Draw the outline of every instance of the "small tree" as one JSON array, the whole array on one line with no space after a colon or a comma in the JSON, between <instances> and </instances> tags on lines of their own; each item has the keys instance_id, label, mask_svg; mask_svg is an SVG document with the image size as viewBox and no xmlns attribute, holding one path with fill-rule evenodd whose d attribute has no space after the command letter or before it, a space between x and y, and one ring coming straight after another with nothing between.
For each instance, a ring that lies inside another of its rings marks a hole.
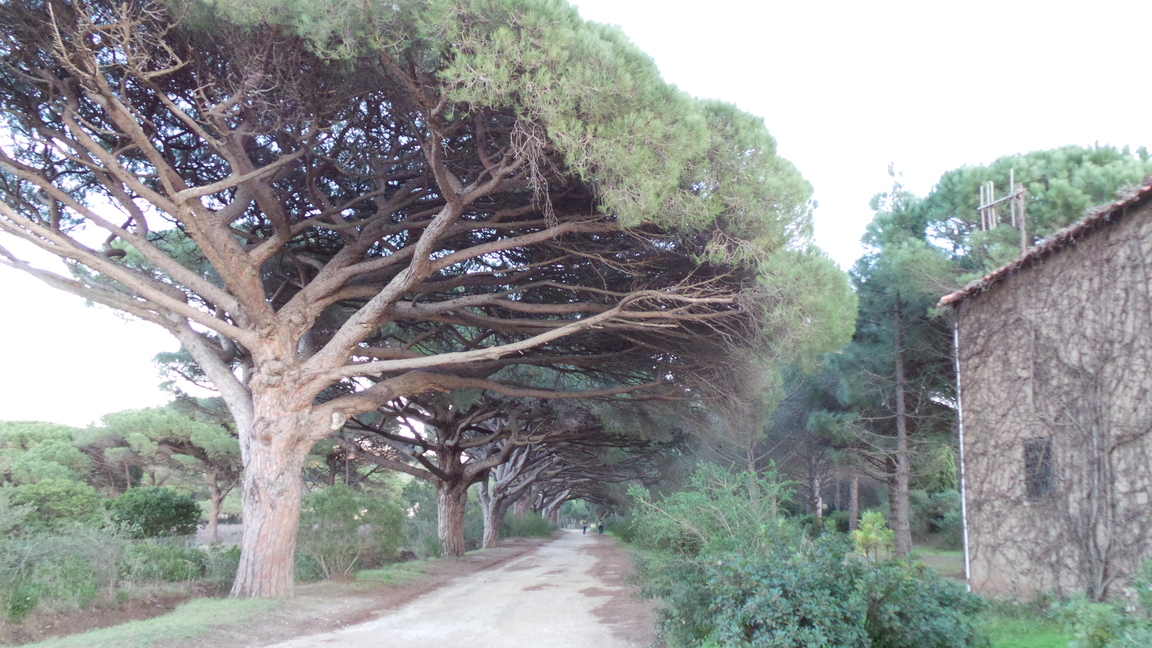
<instances>
[{"instance_id":1,"label":"small tree","mask_svg":"<svg viewBox=\"0 0 1152 648\"><path fill-rule=\"evenodd\" d=\"M394 556L403 538L402 524L403 518L401 506L393 491L378 492L358 492L343 484L338 483L321 491L310 494L305 498L300 524L298 551L316 562L327 579L349 577L357 567L363 566L366 561L386 560Z\"/></svg>"},{"instance_id":2,"label":"small tree","mask_svg":"<svg viewBox=\"0 0 1152 648\"><path fill-rule=\"evenodd\" d=\"M873 560L878 560L883 549L891 553L894 533L889 527L882 513L878 511L867 511L862 515L857 529L851 532L851 536L859 552Z\"/></svg>"},{"instance_id":3,"label":"small tree","mask_svg":"<svg viewBox=\"0 0 1152 648\"><path fill-rule=\"evenodd\" d=\"M200 515L199 505L192 498L161 487L148 487L131 489L111 502L110 507L113 521L123 524L132 537L141 538L189 535L195 532Z\"/></svg>"}]
</instances>

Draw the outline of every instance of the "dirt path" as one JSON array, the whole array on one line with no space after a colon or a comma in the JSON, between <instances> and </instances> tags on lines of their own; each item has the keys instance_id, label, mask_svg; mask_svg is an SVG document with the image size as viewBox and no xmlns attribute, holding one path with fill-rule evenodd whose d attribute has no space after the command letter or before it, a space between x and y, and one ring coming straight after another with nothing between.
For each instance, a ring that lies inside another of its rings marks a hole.
<instances>
[{"instance_id":1,"label":"dirt path","mask_svg":"<svg viewBox=\"0 0 1152 648\"><path fill-rule=\"evenodd\" d=\"M633 590L623 582L630 565L626 551L609 538L569 531L546 544L496 568L461 577L400 607L390 610L373 620L327 633L311 635L276 644L272 648L436 648L466 645L472 648L520 648L594 646L598 648L647 648L654 640L654 615L651 603L632 598Z\"/></svg>"}]
</instances>

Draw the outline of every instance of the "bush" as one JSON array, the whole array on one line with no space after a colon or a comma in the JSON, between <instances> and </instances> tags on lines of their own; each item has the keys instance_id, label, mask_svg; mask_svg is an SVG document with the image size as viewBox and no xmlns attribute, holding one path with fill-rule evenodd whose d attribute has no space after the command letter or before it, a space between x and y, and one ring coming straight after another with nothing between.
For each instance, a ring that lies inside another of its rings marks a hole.
<instances>
[{"instance_id":1,"label":"bush","mask_svg":"<svg viewBox=\"0 0 1152 648\"><path fill-rule=\"evenodd\" d=\"M94 524L101 520L100 508L103 498L88 484L70 479L50 478L33 483L21 485L12 489L11 503L16 506L26 505L30 507L30 513L21 521L21 528L27 531L51 531L71 523Z\"/></svg>"},{"instance_id":2,"label":"bush","mask_svg":"<svg viewBox=\"0 0 1152 648\"><path fill-rule=\"evenodd\" d=\"M636 539L636 529L635 520L628 514L623 516L617 516L607 521L606 526L606 531L622 542L629 544L635 543Z\"/></svg>"},{"instance_id":3,"label":"bush","mask_svg":"<svg viewBox=\"0 0 1152 648\"><path fill-rule=\"evenodd\" d=\"M501 537L550 537L557 529L556 525L538 513L530 510L522 518L515 515L507 516L501 529Z\"/></svg>"},{"instance_id":4,"label":"bush","mask_svg":"<svg viewBox=\"0 0 1152 648\"><path fill-rule=\"evenodd\" d=\"M132 538L147 538L194 534L200 518L200 509L194 498L160 487L132 488L109 504L113 521L122 524Z\"/></svg>"},{"instance_id":5,"label":"bush","mask_svg":"<svg viewBox=\"0 0 1152 648\"><path fill-rule=\"evenodd\" d=\"M86 607L94 601L102 590L111 591L118 583L117 565L121 558L126 541L115 531L75 524L62 527L55 533L5 535L0 543L0 602L10 619L19 620L40 605L56 608Z\"/></svg>"},{"instance_id":6,"label":"bush","mask_svg":"<svg viewBox=\"0 0 1152 648\"><path fill-rule=\"evenodd\" d=\"M403 506L408 512L403 521L404 545L421 559L439 556L442 547L438 535L437 509L435 488L424 480L413 479L404 486L402 493Z\"/></svg>"},{"instance_id":7,"label":"bush","mask_svg":"<svg viewBox=\"0 0 1152 648\"><path fill-rule=\"evenodd\" d=\"M1082 595L1063 601L1057 608L1056 617L1075 636L1070 648L1146 648L1152 645L1152 561L1146 561L1132 580L1136 605L1100 603L1091 603Z\"/></svg>"},{"instance_id":8,"label":"bush","mask_svg":"<svg viewBox=\"0 0 1152 648\"><path fill-rule=\"evenodd\" d=\"M211 582L230 586L234 579L238 568L240 556L240 549L237 545L225 548L215 545L205 548L205 578Z\"/></svg>"},{"instance_id":9,"label":"bush","mask_svg":"<svg viewBox=\"0 0 1152 648\"><path fill-rule=\"evenodd\" d=\"M911 532L915 537L922 538L935 533L941 538L942 548L955 549L962 547L962 528L961 495L957 490L945 490L930 494L915 490L910 492L909 508Z\"/></svg>"},{"instance_id":10,"label":"bush","mask_svg":"<svg viewBox=\"0 0 1152 648\"><path fill-rule=\"evenodd\" d=\"M798 548L779 545L765 550L756 556L728 556L681 565L668 573L669 579L680 584L667 592L662 630L670 647L707 646L718 648L758 648L802 646L870 646L888 648L957 648L986 645L975 626L973 615L982 609L983 601L930 569L893 562L876 564L861 558L847 557L852 547L845 537L827 534Z\"/></svg>"},{"instance_id":11,"label":"bush","mask_svg":"<svg viewBox=\"0 0 1152 648\"><path fill-rule=\"evenodd\" d=\"M373 567L394 556L400 544L402 536L402 512L394 495L390 491L358 492L343 484L337 484L321 491L309 494L303 505L298 540L298 555L315 563L325 578L349 577L355 569ZM308 575L311 566L305 564L304 575ZM302 563L298 558L297 567L299 573Z\"/></svg>"},{"instance_id":12,"label":"bush","mask_svg":"<svg viewBox=\"0 0 1152 648\"><path fill-rule=\"evenodd\" d=\"M636 490L637 544L647 549L636 569L646 595L662 597L661 622L662 636L671 648L778 648L828 646L891 648L954 648L988 645L975 627L973 615L983 607L983 601L923 566L891 561L875 562L854 555L852 540L839 533L824 533L811 540L795 522L779 516L779 503L789 495L773 475L754 478L728 474L713 466L705 466L693 476L691 489L654 503L645 491Z\"/></svg>"},{"instance_id":13,"label":"bush","mask_svg":"<svg viewBox=\"0 0 1152 648\"><path fill-rule=\"evenodd\" d=\"M829 531L845 534L849 533L850 527L850 516L848 511L839 511L831 511L825 518L825 528Z\"/></svg>"},{"instance_id":14,"label":"bush","mask_svg":"<svg viewBox=\"0 0 1152 648\"><path fill-rule=\"evenodd\" d=\"M168 545L145 541L130 546L125 550L121 565L122 574L127 579L133 581L156 581L175 582L193 580L203 577L207 563L206 554L199 549Z\"/></svg>"}]
</instances>

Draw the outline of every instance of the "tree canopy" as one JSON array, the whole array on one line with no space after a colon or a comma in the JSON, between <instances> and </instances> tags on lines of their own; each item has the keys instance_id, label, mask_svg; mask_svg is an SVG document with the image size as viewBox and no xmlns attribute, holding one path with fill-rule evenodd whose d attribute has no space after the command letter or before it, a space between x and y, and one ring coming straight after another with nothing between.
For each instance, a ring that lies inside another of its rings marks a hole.
<instances>
[{"instance_id":1,"label":"tree canopy","mask_svg":"<svg viewBox=\"0 0 1152 648\"><path fill-rule=\"evenodd\" d=\"M771 262L774 254L792 254L830 265L810 251L809 187L790 164L775 155L775 143L760 120L719 102L694 100L661 81L654 64L616 29L584 22L565 2L545 0L405 0L393 3L292 2L90 3L21 0L0 5L0 121L0 232L38 245L66 261L71 276L33 266L1 246L0 261L68 291L159 325L176 336L235 416L245 465L243 554L234 595L278 596L291 594L291 558L300 503L300 468L311 445L357 414L423 391L474 388L540 397L549 387L518 382L527 364L587 375L594 392L697 384L777 331L796 283ZM846 292L842 279L836 279L819 290Z\"/></svg>"}]
</instances>

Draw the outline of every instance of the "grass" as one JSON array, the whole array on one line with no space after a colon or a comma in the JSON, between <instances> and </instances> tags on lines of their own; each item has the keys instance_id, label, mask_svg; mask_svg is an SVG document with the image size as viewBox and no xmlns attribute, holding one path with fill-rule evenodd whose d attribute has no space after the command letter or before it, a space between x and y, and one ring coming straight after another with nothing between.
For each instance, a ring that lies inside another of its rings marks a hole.
<instances>
[{"instance_id":1,"label":"grass","mask_svg":"<svg viewBox=\"0 0 1152 648\"><path fill-rule=\"evenodd\" d=\"M937 570L942 576L953 578L963 578L964 573L963 556L963 551L943 550L926 547L921 547L913 550L912 557Z\"/></svg>"},{"instance_id":2,"label":"grass","mask_svg":"<svg viewBox=\"0 0 1152 648\"><path fill-rule=\"evenodd\" d=\"M402 585L415 580L425 573L432 563L432 560L425 559L392 564L374 570L363 570L357 573L357 580L377 582L392 585Z\"/></svg>"},{"instance_id":3,"label":"grass","mask_svg":"<svg viewBox=\"0 0 1152 648\"><path fill-rule=\"evenodd\" d=\"M89 648L96 645L106 648L147 648L155 643L194 638L217 626L244 623L284 605L284 600L249 599L245 600L204 598L192 600L178 607L171 613L151 619L132 622L112 627L31 644L26 648Z\"/></svg>"},{"instance_id":4,"label":"grass","mask_svg":"<svg viewBox=\"0 0 1152 648\"><path fill-rule=\"evenodd\" d=\"M154 645L192 639L221 627L246 625L283 606L284 600L199 598L180 605L170 613L147 620L137 621L79 634L47 640L26 646L29 648L90 648L95 645L104 648L149 648ZM306 586L316 596L334 595L339 596L338 592L359 591L406 584L415 580L425 573L431 564L431 559L386 565L382 568L358 572L356 582L326 581Z\"/></svg>"},{"instance_id":5,"label":"grass","mask_svg":"<svg viewBox=\"0 0 1152 648\"><path fill-rule=\"evenodd\" d=\"M992 648L1067 648L1073 637L1063 632L1059 624L1053 621L1037 615L1018 614L1006 615L990 611L985 617L984 628L992 642Z\"/></svg>"}]
</instances>

